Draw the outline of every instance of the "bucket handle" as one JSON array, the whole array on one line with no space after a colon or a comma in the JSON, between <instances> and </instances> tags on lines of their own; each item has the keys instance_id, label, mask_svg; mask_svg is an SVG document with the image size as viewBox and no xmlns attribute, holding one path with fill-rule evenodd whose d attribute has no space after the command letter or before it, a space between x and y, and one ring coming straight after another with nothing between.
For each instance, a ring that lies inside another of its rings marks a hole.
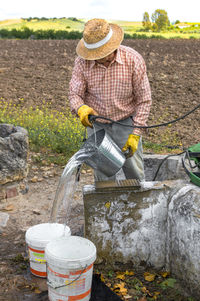
<instances>
[{"instance_id":1,"label":"bucket handle","mask_svg":"<svg viewBox=\"0 0 200 301\"><path fill-rule=\"evenodd\" d=\"M46 263L47 267L47 285L54 289L56 289L71 285L73 283L78 280L85 271L87 269L88 265L86 265L79 275L77 275L79 276L70 282L70 283L62 285L57 286L55 285L50 281L49 282L48 275L49 268L48 267L48 263Z\"/></svg>"}]
</instances>

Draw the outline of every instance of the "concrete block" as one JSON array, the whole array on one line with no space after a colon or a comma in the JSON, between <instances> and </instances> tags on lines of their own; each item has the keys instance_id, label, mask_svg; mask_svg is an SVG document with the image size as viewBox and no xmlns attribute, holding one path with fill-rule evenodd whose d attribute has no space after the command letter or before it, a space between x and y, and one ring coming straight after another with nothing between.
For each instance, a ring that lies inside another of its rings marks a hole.
<instances>
[{"instance_id":1,"label":"concrete block","mask_svg":"<svg viewBox=\"0 0 200 301\"><path fill-rule=\"evenodd\" d=\"M169 270L174 277L182 281L183 285L196 296L200 297L200 276L199 272L200 268L200 187L183 180L170 180L172 181L152 182L143 182L141 189L135 190L123 190L123 186L120 190L113 189L113 190L96 191L93 185L85 186L83 190L83 197L85 213L85 236L95 244L97 248L98 261L115 266L115 263L131 263L138 268L141 265L150 265L157 269L164 267Z\"/></svg>"},{"instance_id":2,"label":"concrete block","mask_svg":"<svg viewBox=\"0 0 200 301\"><path fill-rule=\"evenodd\" d=\"M106 190L100 193L96 193L95 188L90 186L84 187L85 230L85 236L94 242L98 251L98 259L107 263L121 262L126 263L130 261L137 267L143 262L153 265L157 268L164 266L165 262L166 237L168 198L169 189L162 184L151 183L140 190L117 190L110 191Z\"/></svg>"},{"instance_id":3,"label":"concrete block","mask_svg":"<svg viewBox=\"0 0 200 301\"><path fill-rule=\"evenodd\" d=\"M151 154L144 154L144 159L145 179L147 181L153 181L154 177L155 176L159 166L162 162L162 164L155 180L158 181L170 180L181 179L185 179L188 177L187 176L182 165L182 160L181 162L182 157L177 155L175 156L171 156L166 159L164 158L168 157L165 155Z\"/></svg>"}]
</instances>

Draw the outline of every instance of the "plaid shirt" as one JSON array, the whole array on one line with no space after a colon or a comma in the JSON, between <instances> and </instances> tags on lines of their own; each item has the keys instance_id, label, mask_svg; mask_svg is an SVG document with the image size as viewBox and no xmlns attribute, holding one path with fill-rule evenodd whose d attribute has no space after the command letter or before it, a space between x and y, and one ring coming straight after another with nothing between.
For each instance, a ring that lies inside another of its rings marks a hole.
<instances>
[{"instance_id":1,"label":"plaid shirt","mask_svg":"<svg viewBox=\"0 0 200 301\"><path fill-rule=\"evenodd\" d=\"M138 126L145 126L148 118L151 104L151 91L146 71L146 65L141 55L131 48L121 45L118 49L115 58L107 68L105 66L94 61L85 60L79 57L76 58L69 87L69 99L72 112L76 112L81 105L85 104L91 107L100 115L111 119L117 121L133 116L133 123ZM140 134L141 130L135 128L133 132L135 134Z\"/></svg>"}]
</instances>

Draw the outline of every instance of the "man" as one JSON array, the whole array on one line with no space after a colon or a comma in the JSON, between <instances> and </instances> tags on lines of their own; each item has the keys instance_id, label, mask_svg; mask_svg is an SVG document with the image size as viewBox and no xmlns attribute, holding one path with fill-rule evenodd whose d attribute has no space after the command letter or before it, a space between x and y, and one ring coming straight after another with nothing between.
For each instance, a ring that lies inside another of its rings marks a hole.
<instances>
[{"instance_id":1,"label":"man","mask_svg":"<svg viewBox=\"0 0 200 301\"><path fill-rule=\"evenodd\" d=\"M76 50L79 58L76 58L69 89L69 99L72 112L77 113L83 125L88 127L88 136L103 128L123 151L129 151L129 155L123 167L123 171L127 179L135 178L140 180L144 180L144 170L142 152L142 141L141 136L142 130L133 126L145 126L148 118L151 104L151 92L149 83L146 72L146 66L144 61L140 54L131 48L120 45L123 40L123 31L117 24L110 24L102 19L92 19L86 23L84 28L83 37L78 44ZM124 125L120 125L114 122L110 123L98 118L93 129L87 115L97 115L112 119L114 121L119 121ZM96 181L109 179L105 175L96 170L95 177Z\"/></svg>"}]
</instances>

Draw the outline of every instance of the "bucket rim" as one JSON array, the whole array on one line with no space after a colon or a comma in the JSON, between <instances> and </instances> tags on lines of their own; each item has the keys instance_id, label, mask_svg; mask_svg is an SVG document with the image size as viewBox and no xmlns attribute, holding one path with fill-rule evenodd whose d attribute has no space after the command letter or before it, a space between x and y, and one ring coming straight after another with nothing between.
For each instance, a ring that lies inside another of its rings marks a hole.
<instances>
[{"instance_id":1,"label":"bucket rim","mask_svg":"<svg viewBox=\"0 0 200 301\"><path fill-rule=\"evenodd\" d=\"M53 264L57 266L62 266L66 263L68 267L73 268L85 268L86 263L88 265L89 265L95 261L96 257L96 247L93 242L92 242L88 239L82 237L76 236L67 236L69 237L64 237L53 240L47 244L46 248L45 249L45 254L47 262L48 263ZM77 258L62 258L59 256L52 253L50 249L53 243L54 244L59 244L59 242L65 240L65 241L69 240L73 241L74 239L78 239L83 241L83 240L87 241L92 249L91 248L91 252L88 256ZM56 265L55 262L55 261L57 261ZM81 264L82 262L82 266Z\"/></svg>"},{"instance_id":2,"label":"bucket rim","mask_svg":"<svg viewBox=\"0 0 200 301\"><path fill-rule=\"evenodd\" d=\"M69 236L71 235L71 231L69 227L63 224L59 223L41 223L32 226L26 231L25 238L26 243L31 246L41 248L45 248L48 243L52 240L56 239L58 237L48 237L48 235L44 238L33 236L35 231L42 227L44 231L44 229L49 227L50 224L52 228L55 226L55 228L60 228L61 234L60 233L61 237L64 233L64 238L65 236Z\"/></svg>"}]
</instances>

